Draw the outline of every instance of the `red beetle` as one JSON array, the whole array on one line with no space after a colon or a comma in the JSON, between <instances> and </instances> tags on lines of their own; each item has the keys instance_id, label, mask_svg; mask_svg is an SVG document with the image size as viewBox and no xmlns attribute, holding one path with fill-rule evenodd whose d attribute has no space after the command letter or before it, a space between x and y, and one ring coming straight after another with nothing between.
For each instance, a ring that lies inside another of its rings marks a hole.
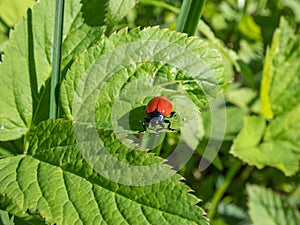
<instances>
[{"instance_id":1,"label":"red beetle","mask_svg":"<svg viewBox=\"0 0 300 225\"><path fill-rule=\"evenodd\" d=\"M168 123L168 129L171 130L175 130L171 128L170 129L171 123L169 120L165 120L164 117L171 116L175 115L173 111L172 113L173 106L170 100L165 97L161 96L156 96L158 97L153 98L148 104L145 111L148 115L148 118L145 118L144 122L143 120L142 122L144 130L145 131L146 130L145 123L150 123L151 126L154 127L159 124L162 128L160 129L164 129L164 124L162 123Z\"/></svg>"}]
</instances>

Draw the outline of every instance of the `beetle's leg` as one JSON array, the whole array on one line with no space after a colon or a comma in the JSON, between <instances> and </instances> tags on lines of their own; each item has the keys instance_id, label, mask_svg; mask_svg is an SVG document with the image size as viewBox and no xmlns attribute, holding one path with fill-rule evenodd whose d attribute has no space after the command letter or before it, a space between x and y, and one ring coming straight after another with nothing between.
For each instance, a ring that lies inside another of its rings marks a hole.
<instances>
[{"instance_id":1,"label":"beetle's leg","mask_svg":"<svg viewBox=\"0 0 300 225\"><path fill-rule=\"evenodd\" d=\"M143 130L139 132L143 132L146 131L146 127L145 124L148 123L149 123L149 119L148 118L144 118L144 120L139 122L143 123L142 124L143 128Z\"/></svg>"},{"instance_id":2,"label":"beetle's leg","mask_svg":"<svg viewBox=\"0 0 300 225\"><path fill-rule=\"evenodd\" d=\"M161 127L156 129L156 133L157 135L160 133L158 132L162 130L166 127L165 126L163 122L165 121L160 121L159 123L158 121L158 125L162 126Z\"/></svg>"},{"instance_id":3,"label":"beetle's leg","mask_svg":"<svg viewBox=\"0 0 300 225\"><path fill-rule=\"evenodd\" d=\"M173 117L177 116L176 113L177 112L172 111L174 112L171 112L169 117Z\"/></svg>"},{"instance_id":4,"label":"beetle's leg","mask_svg":"<svg viewBox=\"0 0 300 225\"><path fill-rule=\"evenodd\" d=\"M162 128L163 130L165 127L163 123L165 121L161 121L160 123L159 121L159 124Z\"/></svg>"},{"instance_id":5,"label":"beetle's leg","mask_svg":"<svg viewBox=\"0 0 300 225\"><path fill-rule=\"evenodd\" d=\"M168 120L164 120L164 122L168 124L168 128L167 126L168 130L175 131L175 129L171 128L171 122Z\"/></svg>"}]
</instances>

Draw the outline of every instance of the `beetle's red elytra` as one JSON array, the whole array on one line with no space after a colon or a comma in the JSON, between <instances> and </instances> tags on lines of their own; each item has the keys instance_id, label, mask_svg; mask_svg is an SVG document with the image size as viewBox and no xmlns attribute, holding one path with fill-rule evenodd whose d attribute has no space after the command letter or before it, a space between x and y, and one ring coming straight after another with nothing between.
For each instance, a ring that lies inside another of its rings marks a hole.
<instances>
[{"instance_id":1,"label":"beetle's red elytra","mask_svg":"<svg viewBox=\"0 0 300 225\"><path fill-rule=\"evenodd\" d=\"M168 116L171 114L173 107L173 106L170 100L165 97L161 96L156 96L158 97L153 98L149 103L146 108L146 113L149 114L155 111L159 112L160 113L164 116Z\"/></svg>"}]
</instances>

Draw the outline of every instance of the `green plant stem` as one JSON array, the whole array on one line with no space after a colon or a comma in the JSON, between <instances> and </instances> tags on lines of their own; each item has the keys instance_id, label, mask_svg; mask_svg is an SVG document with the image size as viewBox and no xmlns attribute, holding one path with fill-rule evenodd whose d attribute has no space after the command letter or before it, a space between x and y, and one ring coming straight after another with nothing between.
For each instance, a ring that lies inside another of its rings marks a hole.
<instances>
[{"instance_id":1,"label":"green plant stem","mask_svg":"<svg viewBox=\"0 0 300 225\"><path fill-rule=\"evenodd\" d=\"M57 118L58 110L58 91L60 84L60 74L61 58L62 38L63 28L64 0L56 0L55 21L54 26L53 47L52 70L51 79L50 100L50 106L49 117L52 118Z\"/></svg>"},{"instance_id":2,"label":"green plant stem","mask_svg":"<svg viewBox=\"0 0 300 225\"><path fill-rule=\"evenodd\" d=\"M228 187L232 181L233 178L242 166L242 161L235 161L231 167L229 169L222 184L220 186L215 193L212 200L212 204L210 209L208 212L208 216L210 220L212 220L215 214L219 203Z\"/></svg>"},{"instance_id":3,"label":"green plant stem","mask_svg":"<svg viewBox=\"0 0 300 225\"><path fill-rule=\"evenodd\" d=\"M172 12L177 13L177 14L181 11L178 8L167 3L157 0L141 0L138 2L142 5L151 5L159 8L163 8L171 11Z\"/></svg>"},{"instance_id":4,"label":"green plant stem","mask_svg":"<svg viewBox=\"0 0 300 225\"><path fill-rule=\"evenodd\" d=\"M176 27L176 31L184 33L186 33L190 36L194 35L198 25L202 12L203 8L205 4L206 0L184 0L180 11Z\"/></svg>"}]
</instances>

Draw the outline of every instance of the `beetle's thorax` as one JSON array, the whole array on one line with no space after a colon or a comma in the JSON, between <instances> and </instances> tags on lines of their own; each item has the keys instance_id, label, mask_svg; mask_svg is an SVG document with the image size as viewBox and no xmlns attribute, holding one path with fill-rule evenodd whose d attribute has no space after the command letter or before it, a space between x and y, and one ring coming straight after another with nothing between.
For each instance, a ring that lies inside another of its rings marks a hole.
<instances>
[{"instance_id":1,"label":"beetle's thorax","mask_svg":"<svg viewBox=\"0 0 300 225\"><path fill-rule=\"evenodd\" d=\"M163 120L164 122L164 117L160 112L156 111L153 112L149 114L149 118L151 126L153 126L153 127L159 124L162 124Z\"/></svg>"},{"instance_id":2,"label":"beetle's thorax","mask_svg":"<svg viewBox=\"0 0 300 225\"><path fill-rule=\"evenodd\" d=\"M163 121L164 117L162 114L163 113L161 113L156 110L155 111L148 114L149 121L150 120L153 118L157 117L162 118Z\"/></svg>"}]
</instances>

